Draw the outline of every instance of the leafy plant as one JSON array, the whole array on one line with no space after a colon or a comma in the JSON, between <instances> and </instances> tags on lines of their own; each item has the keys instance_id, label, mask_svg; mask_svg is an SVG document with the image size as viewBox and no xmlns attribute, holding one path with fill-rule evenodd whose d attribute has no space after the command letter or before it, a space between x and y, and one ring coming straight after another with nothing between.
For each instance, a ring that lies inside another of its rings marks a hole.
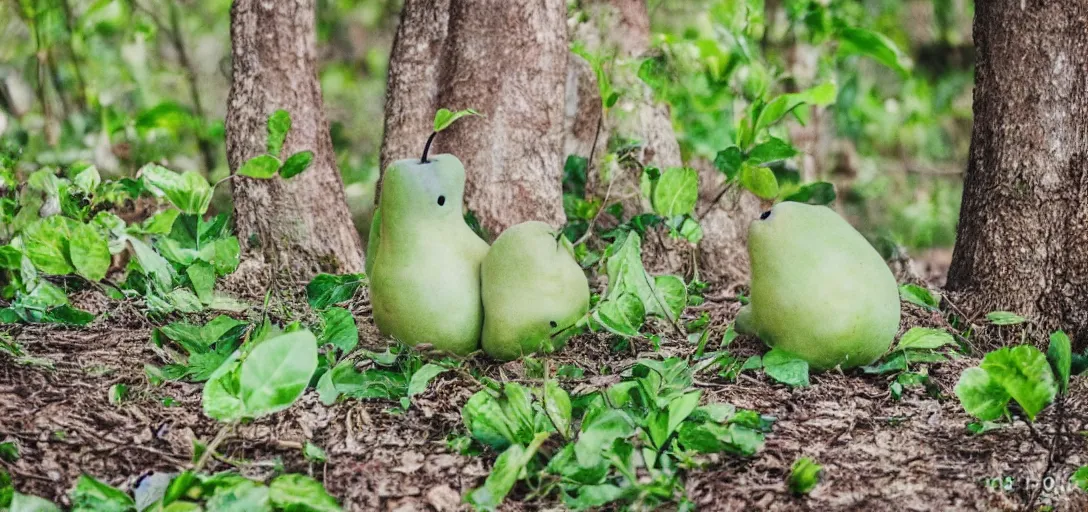
<instances>
[{"instance_id":1,"label":"leafy plant","mask_svg":"<svg viewBox=\"0 0 1088 512\"><path fill-rule=\"evenodd\" d=\"M337 512L342 510L336 500L327 493L321 483L308 476L299 474L282 474L271 479L267 485L257 480L252 480L232 471L208 475L187 471L179 474L152 473L144 477L131 495L85 474L80 476L70 495L72 512L134 512L138 510L179 511L201 510L201 503L208 510L287 511L305 510L323 512ZM8 479L6 486L0 481L0 498L4 493L5 486L11 495L10 508L13 512L32 511L43 512L61 510L47 500L14 492Z\"/></svg>"},{"instance_id":2,"label":"leafy plant","mask_svg":"<svg viewBox=\"0 0 1088 512\"><path fill-rule=\"evenodd\" d=\"M1014 400L1029 421L1033 421L1038 413L1056 398L1059 388L1050 365L1042 352L1029 344L999 349L986 354L980 366L965 369L954 390L968 413L983 421L990 421L1009 416L1008 401Z\"/></svg>"},{"instance_id":3,"label":"leafy plant","mask_svg":"<svg viewBox=\"0 0 1088 512\"><path fill-rule=\"evenodd\" d=\"M820 474L823 467L808 457L803 457L795 461L791 468L787 483L791 492L798 495L802 495L810 493L816 486L819 482Z\"/></svg>"},{"instance_id":4,"label":"leafy plant","mask_svg":"<svg viewBox=\"0 0 1088 512\"><path fill-rule=\"evenodd\" d=\"M341 275L317 274L306 287L307 298L310 306L316 310L323 310L334 304L339 304L350 300L359 286L365 282L365 276L361 274L345 274Z\"/></svg>"},{"instance_id":5,"label":"leafy plant","mask_svg":"<svg viewBox=\"0 0 1088 512\"><path fill-rule=\"evenodd\" d=\"M162 369L163 377L172 380L186 378L195 382L206 381L217 368L239 347L248 328L249 324L221 314L202 326L181 322L172 323L154 330L151 337L152 346L164 360L173 361ZM169 340L185 353L180 353L168 345Z\"/></svg>"},{"instance_id":6,"label":"leafy plant","mask_svg":"<svg viewBox=\"0 0 1088 512\"><path fill-rule=\"evenodd\" d=\"M955 343L955 339L946 331L942 329L919 327L912 327L902 335L894 348L878 362L862 368L866 373L881 374L904 372L908 371L910 363L927 363L942 362L949 359L943 354L936 351L944 347Z\"/></svg>"},{"instance_id":7,"label":"leafy plant","mask_svg":"<svg viewBox=\"0 0 1088 512\"><path fill-rule=\"evenodd\" d=\"M641 259L640 237L637 233L628 232L611 244L605 252L601 267L608 276L608 289L602 299L590 313L595 326L599 326L617 335L628 337L637 336L640 328L648 315L656 316L672 323L676 321L687 303L687 288L679 277L668 275L652 277L646 272Z\"/></svg>"},{"instance_id":8,"label":"leafy plant","mask_svg":"<svg viewBox=\"0 0 1088 512\"><path fill-rule=\"evenodd\" d=\"M316 385L320 401L329 406L342 397L361 399L386 399L398 401L402 410L406 410L410 405L412 396L423 392L431 381L440 374L460 364L454 361L444 360L424 364L419 354L408 347L397 345L382 353L364 351L359 355L346 355L322 373Z\"/></svg>"},{"instance_id":9,"label":"leafy plant","mask_svg":"<svg viewBox=\"0 0 1088 512\"><path fill-rule=\"evenodd\" d=\"M568 508L582 510L618 502L641 508L673 502L686 503L682 479L683 468L695 466L697 455L724 452L748 457L759 450L771 421L751 411L738 410L726 404L699 405L701 392L693 388L691 370L681 358L662 361L641 360L619 383L573 400L555 381L547 381L540 387L531 388L514 382L483 389L472 396L461 411L467 430L474 440L501 453L483 486L467 494L465 500L478 509L496 509L519 480L526 480L534 491L529 498L557 494ZM540 449L554 435L561 441L558 450L545 452Z\"/></svg>"},{"instance_id":10,"label":"leafy plant","mask_svg":"<svg viewBox=\"0 0 1088 512\"><path fill-rule=\"evenodd\" d=\"M1071 481L1078 487L1083 491L1088 492L1088 465L1080 467L1071 477Z\"/></svg>"},{"instance_id":11,"label":"leafy plant","mask_svg":"<svg viewBox=\"0 0 1088 512\"><path fill-rule=\"evenodd\" d=\"M926 288L912 284L902 284L899 288L901 299L929 310L935 310L939 308L940 296Z\"/></svg>"},{"instance_id":12,"label":"leafy plant","mask_svg":"<svg viewBox=\"0 0 1088 512\"><path fill-rule=\"evenodd\" d=\"M280 161L283 145L292 126L291 115L285 110L280 109L271 114L267 122L267 153L255 156L245 161L237 170L238 175L261 179L270 179L278 173L283 179L289 179L302 173L312 165L314 154L311 150L300 151L292 154L284 161Z\"/></svg>"},{"instance_id":13,"label":"leafy plant","mask_svg":"<svg viewBox=\"0 0 1088 512\"><path fill-rule=\"evenodd\" d=\"M1012 325L1018 325L1027 322L1027 319L1014 313L1005 311L995 311L987 314L986 317L993 325L1005 326Z\"/></svg>"}]
</instances>

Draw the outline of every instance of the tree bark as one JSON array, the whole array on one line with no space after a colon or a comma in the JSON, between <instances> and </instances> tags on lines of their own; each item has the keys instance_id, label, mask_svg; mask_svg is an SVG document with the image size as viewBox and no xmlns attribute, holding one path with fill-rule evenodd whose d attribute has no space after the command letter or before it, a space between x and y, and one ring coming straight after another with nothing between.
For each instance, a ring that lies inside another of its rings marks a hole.
<instances>
[{"instance_id":1,"label":"tree bark","mask_svg":"<svg viewBox=\"0 0 1088 512\"><path fill-rule=\"evenodd\" d=\"M566 221L562 206L563 132L566 73L568 56L566 29L566 3L562 0L451 0L448 33L439 80L439 104L450 109L476 108L488 117L460 121L437 138L436 146L439 151L454 153L462 159L469 174L465 194L465 202L489 232L496 235L511 225L528 220L540 220L558 227Z\"/></svg>"},{"instance_id":2,"label":"tree bark","mask_svg":"<svg viewBox=\"0 0 1088 512\"><path fill-rule=\"evenodd\" d=\"M385 105L385 122L380 158L380 166L383 171L392 161L419 156L431 131L434 114L438 108L438 88L439 66L447 34L450 0L405 0L394 40L389 64Z\"/></svg>"},{"instance_id":3,"label":"tree bark","mask_svg":"<svg viewBox=\"0 0 1088 512\"><path fill-rule=\"evenodd\" d=\"M381 158L383 168L396 159L419 156L432 129L433 114L438 108L475 109L487 117L462 119L436 138L431 153L450 152L464 162L468 174L464 202L489 232L496 235L513 224L535 219L559 226L565 222L561 192L563 153L564 92L567 65L566 6L562 0L408 0L405 4L390 63L386 105L386 127Z\"/></svg>"},{"instance_id":4,"label":"tree bark","mask_svg":"<svg viewBox=\"0 0 1088 512\"><path fill-rule=\"evenodd\" d=\"M247 159L266 152L266 120L273 111L284 108L291 114L292 126L283 148L282 157L304 150L314 151L313 165L307 171L287 181L277 177L266 181L236 176L232 181L235 212L235 227L248 257L260 259L277 271L286 271L296 277L307 278L318 272L358 272L363 270L363 255L358 235L352 224L330 137L315 66L315 0L280 0L275 2L236 0L231 9L232 77L226 120L226 146L229 165L234 173Z\"/></svg>"},{"instance_id":5,"label":"tree bark","mask_svg":"<svg viewBox=\"0 0 1088 512\"><path fill-rule=\"evenodd\" d=\"M1004 0L976 3L974 29L977 58L973 132L957 237L947 288L959 294L960 307L979 315L995 309L1015 311L1047 329L1064 328L1081 348L1088 346L1088 175L1088 51L1088 4L1078 0L1016 2Z\"/></svg>"}]
</instances>

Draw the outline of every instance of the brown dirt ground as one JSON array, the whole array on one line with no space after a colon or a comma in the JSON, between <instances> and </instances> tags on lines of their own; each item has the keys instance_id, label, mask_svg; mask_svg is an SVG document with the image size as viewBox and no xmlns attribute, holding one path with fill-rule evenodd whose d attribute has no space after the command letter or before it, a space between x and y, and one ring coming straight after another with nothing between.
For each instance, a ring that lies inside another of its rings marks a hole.
<instances>
[{"instance_id":1,"label":"brown dirt ground","mask_svg":"<svg viewBox=\"0 0 1088 512\"><path fill-rule=\"evenodd\" d=\"M1061 413L1053 406L1031 427L1021 421L981 436L970 435L963 426L970 421L951 393L960 372L978 361L967 357L928 368L943 398L935 399L918 389L908 390L899 402L889 396L887 378L837 373L814 375L812 387L792 390L751 372L730 384L712 374L698 377L708 400L728 402L778 417L763 451L751 459L710 457L705 468L688 474L688 494L702 510L1016 510L1051 505L1057 510L1088 511L1088 495L1069 486L1036 495L1028 485L1047 475L1064 484L1077 466L1088 463L1088 438L1068 433L1048 469L1048 444L1063 417L1066 432L1088 431L1088 382L1080 377ZM0 462L12 475L17 489L62 502L80 472L87 472L125 489L150 470L177 471L188 465L194 439L209 440L219 427L200 412L200 385L172 383L152 388L144 374L144 363L161 364L148 346L150 325L137 313L115 305L107 317L82 330L28 326L14 329L11 333L40 364L20 364L0 354L0 440L17 440L22 456L14 463ZM476 388L459 375L443 374L402 414L390 413L390 402L353 400L324 408L310 391L290 410L241 428L220 450L250 476L269 475L281 466L315 475L351 510L457 510L462 493L482 482L494 458L461 456L446 448L446 435L461 430L460 407ZM622 355L609 351L604 337L582 336L551 364L578 363L587 375L573 386L583 390L610 384L616 378L598 373L601 368L624 369L638 357L691 354L691 344L666 339L658 355L643 341ZM791 464L800 456L812 457L825 467L821 484L807 497L792 497L784 483ZM717 335L736 311L737 303L718 299L686 313L710 312ZM360 321L362 343L380 347L382 343L369 319L369 309L362 291L352 306ZM315 467L302 458L299 447L306 439L326 449L329 463ZM520 363L495 364L473 361L492 375L518 379L524 373ZM936 325L940 319L907 306L903 325ZM106 392L116 382L129 385L129 398L119 406L111 405ZM729 348L742 357L762 351L759 341L741 338ZM503 510L555 510L557 504L508 501ZM1016 479L1011 491L990 490L984 481L997 476ZM229 465L216 461L211 469L227 469Z\"/></svg>"}]
</instances>

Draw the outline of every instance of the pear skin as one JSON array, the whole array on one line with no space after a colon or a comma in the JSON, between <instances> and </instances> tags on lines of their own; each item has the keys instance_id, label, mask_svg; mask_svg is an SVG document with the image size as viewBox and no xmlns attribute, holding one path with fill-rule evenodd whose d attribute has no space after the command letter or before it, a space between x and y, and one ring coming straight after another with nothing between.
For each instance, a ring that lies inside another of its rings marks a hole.
<instances>
[{"instance_id":1,"label":"pear skin","mask_svg":"<svg viewBox=\"0 0 1088 512\"><path fill-rule=\"evenodd\" d=\"M534 221L518 224L504 231L494 242L482 264L481 275L484 316L482 347L491 358L510 360L548 348L559 349L566 342L563 334L588 311L590 293L587 279L574 257L569 241L548 224Z\"/></svg>"},{"instance_id":2,"label":"pear skin","mask_svg":"<svg viewBox=\"0 0 1088 512\"><path fill-rule=\"evenodd\" d=\"M374 320L380 332L412 346L427 342L439 350L464 355L477 350L483 323L483 311L480 290L480 264L490 248L463 220L464 167L456 157L444 154L431 156L427 164L415 159L395 161L384 173L380 201L379 241L372 260L371 291Z\"/></svg>"},{"instance_id":3,"label":"pear skin","mask_svg":"<svg viewBox=\"0 0 1088 512\"><path fill-rule=\"evenodd\" d=\"M819 371L839 366L845 369L873 363L889 349L900 323L900 305L897 283L886 263L864 237L834 211L826 207L783 201L750 224L748 246L751 268L750 304L740 311L737 321L738 331L755 334L768 345L794 354L809 362L811 369Z\"/></svg>"},{"instance_id":4,"label":"pear skin","mask_svg":"<svg viewBox=\"0 0 1088 512\"><path fill-rule=\"evenodd\" d=\"M365 272L368 278L372 275L374 263L377 256L377 249L380 243L380 228L381 222L380 207L375 207L372 217L372 221L368 235L368 241L366 251Z\"/></svg>"}]
</instances>

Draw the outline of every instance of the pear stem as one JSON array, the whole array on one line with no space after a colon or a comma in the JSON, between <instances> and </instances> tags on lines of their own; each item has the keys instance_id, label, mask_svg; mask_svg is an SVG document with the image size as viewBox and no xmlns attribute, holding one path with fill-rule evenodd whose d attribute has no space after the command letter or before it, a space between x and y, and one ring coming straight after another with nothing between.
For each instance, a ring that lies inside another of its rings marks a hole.
<instances>
[{"instance_id":1,"label":"pear stem","mask_svg":"<svg viewBox=\"0 0 1088 512\"><path fill-rule=\"evenodd\" d=\"M430 148L435 137L439 132L435 131L429 137L425 145L421 159L421 163L429 163L428 158L427 158Z\"/></svg>"}]
</instances>

